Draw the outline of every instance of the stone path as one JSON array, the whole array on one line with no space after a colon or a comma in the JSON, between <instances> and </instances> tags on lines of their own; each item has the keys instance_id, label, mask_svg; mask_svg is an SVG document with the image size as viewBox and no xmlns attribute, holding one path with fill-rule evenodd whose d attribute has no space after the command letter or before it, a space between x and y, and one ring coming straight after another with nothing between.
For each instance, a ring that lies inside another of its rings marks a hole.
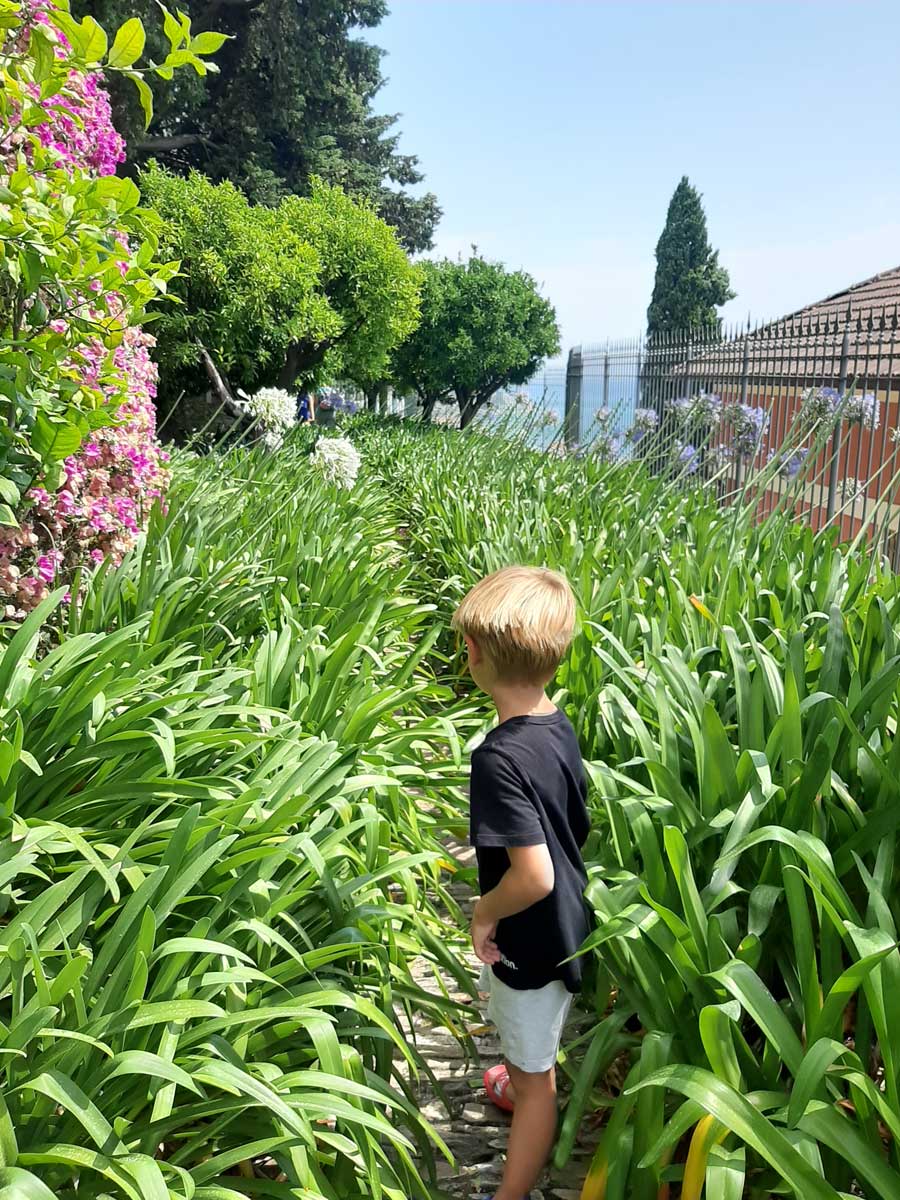
<instances>
[{"instance_id":1,"label":"stone path","mask_svg":"<svg viewBox=\"0 0 900 1200\"><path fill-rule=\"evenodd\" d=\"M433 1026L426 1018L418 1017L414 1025L418 1049L429 1063L447 1099L449 1110L426 1081L420 1091L421 1110L439 1132L455 1157L455 1168L442 1160L438 1163L438 1190L434 1192L434 1200L485 1200L494 1192L501 1179L509 1119L488 1101L482 1082L484 1067L500 1059L499 1044L494 1031L485 1025L484 1002L478 1005L452 985L447 987L454 999L472 1004L472 1019L467 1023L476 1046L479 1061L466 1060L466 1052L446 1029ZM532 1191L532 1200L578 1200L596 1139L579 1144L564 1172L548 1171L540 1186ZM424 989L437 991L430 964L414 963L413 974ZM470 890L464 884L450 889L467 916L474 902ZM472 851L452 843L448 847L465 866L471 862ZM480 967L471 952L466 959L474 980L478 978Z\"/></svg>"}]
</instances>

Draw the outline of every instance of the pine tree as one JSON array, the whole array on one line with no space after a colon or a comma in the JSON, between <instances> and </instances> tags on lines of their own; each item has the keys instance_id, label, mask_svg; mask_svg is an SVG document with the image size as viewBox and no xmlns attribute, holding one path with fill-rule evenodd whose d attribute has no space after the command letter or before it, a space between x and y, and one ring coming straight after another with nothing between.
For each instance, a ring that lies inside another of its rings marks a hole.
<instances>
[{"instance_id":1,"label":"pine tree","mask_svg":"<svg viewBox=\"0 0 900 1200\"><path fill-rule=\"evenodd\" d=\"M656 248L657 265L653 292L647 316L650 337L664 332L714 324L717 319L716 309L734 297L727 270L718 263L718 252L712 250L708 238L706 219L700 195L685 176L680 181L669 204L665 226Z\"/></svg>"}]
</instances>

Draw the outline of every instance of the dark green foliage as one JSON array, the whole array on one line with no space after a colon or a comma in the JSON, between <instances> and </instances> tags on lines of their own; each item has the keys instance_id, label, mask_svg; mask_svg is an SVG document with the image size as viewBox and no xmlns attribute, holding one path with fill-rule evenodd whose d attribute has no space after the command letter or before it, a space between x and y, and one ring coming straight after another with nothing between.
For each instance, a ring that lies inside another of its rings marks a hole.
<instances>
[{"instance_id":1,"label":"dark green foliage","mask_svg":"<svg viewBox=\"0 0 900 1200\"><path fill-rule=\"evenodd\" d=\"M433 194L415 198L406 188L423 180L415 157L399 153L394 116L373 112L375 98L384 81L381 71L382 50L351 33L376 27L386 14L385 0L211 0L185 3L197 31L217 29L231 38L214 56L218 73L181 72L156 98L156 114L148 133L143 130L143 116L128 86L112 81L115 121L126 137L133 167L154 156L180 174L196 168L217 181L232 180L256 203L274 204L288 193L306 194L315 175L369 201L398 231L407 250L428 250L441 211ZM152 32L148 50L160 59L166 46L159 24L155 0L78 0L73 6L112 24L138 13Z\"/></svg>"},{"instance_id":2,"label":"dark green foliage","mask_svg":"<svg viewBox=\"0 0 900 1200\"><path fill-rule=\"evenodd\" d=\"M653 292L647 316L648 332L651 336L670 331L713 324L717 319L716 309L734 297L727 270L718 264L718 251L712 250L708 238L706 219L700 195L684 176L678 185L669 204L665 226L656 248L657 267Z\"/></svg>"}]
</instances>

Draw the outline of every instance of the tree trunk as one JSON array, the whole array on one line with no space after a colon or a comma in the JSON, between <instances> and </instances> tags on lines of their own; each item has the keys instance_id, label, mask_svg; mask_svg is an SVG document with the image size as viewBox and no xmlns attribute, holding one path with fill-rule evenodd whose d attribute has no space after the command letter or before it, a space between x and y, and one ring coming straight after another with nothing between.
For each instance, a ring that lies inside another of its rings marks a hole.
<instances>
[{"instance_id":1,"label":"tree trunk","mask_svg":"<svg viewBox=\"0 0 900 1200\"><path fill-rule=\"evenodd\" d=\"M426 397L421 400L422 408L422 423L431 424L434 409L437 402L437 396Z\"/></svg>"},{"instance_id":2,"label":"tree trunk","mask_svg":"<svg viewBox=\"0 0 900 1200\"><path fill-rule=\"evenodd\" d=\"M289 347L284 364L278 376L278 386L289 391L294 388L301 368L302 353L299 345L295 344Z\"/></svg>"},{"instance_id":3,"label":"tree trunk","mask_svg":"<svg viewBox=\"0 0 900 1200\"><path fill-rule=\"evenodd\" d=\"M377 412L379 395L381 390L381 384L377 383L368 386L364 390L366 401L366 409L370 412Z\"/></svg>"},{"instance_id":4,"label":"tree trunk","mask_svg":"<svg viewBox=\"0 0 900 1200\"><path fill-rule=\"evenodd\" d=\"M456 394L460 415L460 429L466 429L474 418L480 406L478 402L477 396L464 389L456 389Z\"/></svg>"},{"instance_id":5,"label":"tree trunk","mask_svg":"<svg viewBox=\"0 0 900 1200\"><path fill-rule=\"evenodd\" d=\"M230 386L205 346L199 345L200 357L216 395L219 399L224 410L239 423L247 422L247 415L235 400Z\"/></svg>"}]
</instances>

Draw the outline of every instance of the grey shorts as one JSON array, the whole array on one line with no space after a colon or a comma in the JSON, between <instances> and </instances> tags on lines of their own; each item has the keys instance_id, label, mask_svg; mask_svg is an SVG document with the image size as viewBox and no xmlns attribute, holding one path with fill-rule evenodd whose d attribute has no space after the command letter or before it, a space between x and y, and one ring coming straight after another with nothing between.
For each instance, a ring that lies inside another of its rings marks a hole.
<instances>
[{"instance_id":1,"label":"grey shorts","mask_svg":"<svg viewBox=\"0 0 900 1200\"><path fill-rule=\"evenodd\" d=\"M539 989L519 990L511 988L495 977L489 967L483 966L478 989L489 994L487 1017L497 1028L504 1057L510 1064L527 1073L538 1073L550 1070L556 1063L562 1034L572 1001L572 995L561 981L554 981Z\"/></svg>"}]
</instances>

